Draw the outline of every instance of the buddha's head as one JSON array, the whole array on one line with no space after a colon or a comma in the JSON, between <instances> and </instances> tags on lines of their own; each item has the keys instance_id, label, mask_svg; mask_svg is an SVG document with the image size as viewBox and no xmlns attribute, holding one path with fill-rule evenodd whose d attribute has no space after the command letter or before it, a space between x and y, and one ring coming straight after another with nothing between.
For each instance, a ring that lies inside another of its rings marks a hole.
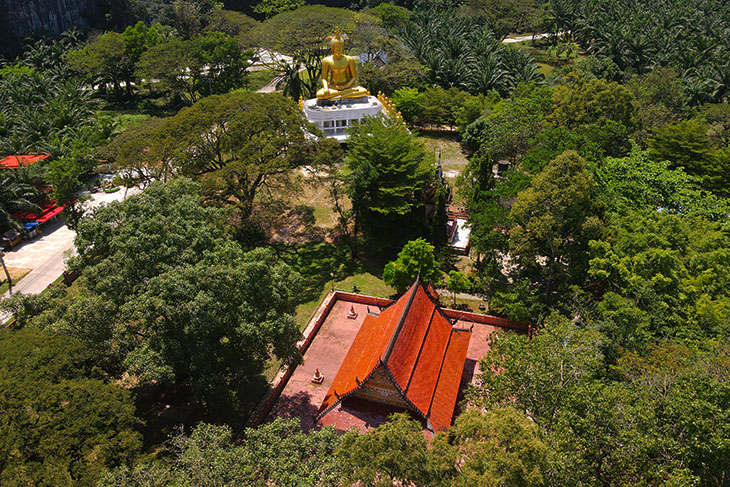
<instances>
[{"instance_id":1,"label":"buddha's head","mask_svg":"<svg viewBox=\"0 0 730 487\"><path fill-rule=\"evenodd\" d=\"M335 32L330 44L331 51L334 57L341 57L344 53L344 40L342 39L338 28L336 26Z\"/></svg>"}]
</instances>

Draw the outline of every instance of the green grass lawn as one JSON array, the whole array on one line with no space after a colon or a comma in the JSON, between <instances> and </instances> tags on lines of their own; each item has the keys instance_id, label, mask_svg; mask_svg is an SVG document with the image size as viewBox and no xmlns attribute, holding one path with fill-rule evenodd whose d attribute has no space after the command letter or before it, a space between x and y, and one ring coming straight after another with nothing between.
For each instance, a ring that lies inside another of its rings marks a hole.
<instances>
[{"instance_id":1,"label":"green grass lawn","mask_svg":"<svg viewBox=\"0 0 730 487\"><path fill-rule=\"evenodd\" d=\"M384 283L381 279L374 275L367 272L362 272L348 276L345 278L334 282L334 289L342 291L351 292L355 291L360 294L371 295L381 297L391 297L396 292L393 288ZM320 303L327 293L331 291L333 286L332 281L324 285L318 297L303 303L297 307L295 318L301 330L305 328Z\"/></svg>"},{"instance_id":2,"label":"green grass lawn","mask_svg":"<svg viewBox=\"0 0 730 487\"><path fill-rule=\"evenodd\" d=\"M542 73L546 78L550 78L558 69L571 66L575 62L585 57L585 52L579 51L577 57L568 59L564 57L560 57L550 54L548 51L549 46L545 44L542 40L533 41L528 39L527 41L518 42L509 44L510 46L523 51L530 55L539 66L538 71Z\"/></svg>"},{"instance_id":3,"label":"green grass lawn","mask_svg":"<svg viewBox=\"0 0 730 487\"><path fill-rule=\"evenodd\" d=\"M247 74L248 82L247 90L255 91L261 88L274 79L272 78L277 77L278 71L270 69L261 69L263 70L252 71Z\"/></svg>"},{"instance_id":4,"label":"green grass lawn","mask_svg":"<svg viewBox=\"0 0 730 487\"><path fill-rule=\"evenodd\" d=\"M117 111L107 110L100 110L97 114L101 117L107 117L112 119L118 130L122 130L130 126L135 125L147 119L151 118L150 115L130 110Z\"/></svg>"}]
</instances>

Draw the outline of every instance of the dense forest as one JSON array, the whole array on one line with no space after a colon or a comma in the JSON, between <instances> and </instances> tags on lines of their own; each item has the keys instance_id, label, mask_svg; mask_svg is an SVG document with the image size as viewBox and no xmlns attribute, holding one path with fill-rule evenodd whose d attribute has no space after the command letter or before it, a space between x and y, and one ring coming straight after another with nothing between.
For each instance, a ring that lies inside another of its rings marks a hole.
<instances>
[{"instance_id":1,"label":"dense forest","mask_svg":"<svg viewBox=\"0 0 730 487\"><path fill-rule=\"evenodd\" d=\"M307 4L302 0L127 2L91 2L80 18L10 32L0 60L0 155L46 153L53 157L28 167L0 171L0 231L20 227L16 212L36 210L45 197L66 205L66 224L77 233L67 269L78 277L71 286L53 285L38 295L15 295L0 302L0 309L12 314L13 327L0 332L0 485L182 486L186 485L651 486L730 486L730 59L726 48L730 25L730 7L725 1L573 0L530 1L438 0ZM492 314L532 324L532 336L495 332L475 383L465 392L450 430L425 438L421 423L402 413L368 432L303 431L297 418L244 427L278 369L302 361L297 344L307 320L330 288L394 297L418 275L440 289L444 306L482 304ZM352 129L346 147L324 137L302 117L296 101L316 95L328 38L337 26L345 34L348 53L361 58L359 83L392 99L399 115L367 119ZM90 208L81 194L102 166L115 172L115 184L141 191L121 202ZM444 235L449 202L469 213L470 258L455 256ZM275 93L255 93L275 78ZM448 166L449 149L465 162Z\"/></svg>"}]
</instances>

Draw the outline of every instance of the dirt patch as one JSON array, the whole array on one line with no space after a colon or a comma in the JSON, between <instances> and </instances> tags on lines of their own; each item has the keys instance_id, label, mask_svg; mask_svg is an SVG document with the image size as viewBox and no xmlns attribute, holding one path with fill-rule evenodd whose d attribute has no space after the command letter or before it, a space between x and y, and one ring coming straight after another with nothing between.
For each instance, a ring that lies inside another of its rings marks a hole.
<instances>
[{"instance_id":1,"label":"dirt patch","mask_svg":"<svg viewBox=\"0 0 730 487\"><path fill-rule=\"evenodd\" d=\"M16 283L32 270L27 268L11 267L6 267L9 273L14 284ZM6 276L4 271L0 268L0 283L6 282Z\"/></svg>"},{"instance_id":2,"label":"dirt patch","mask_svg":"<svg viewBox=\"0 0 730 487\"><path fill-rule=\"evenodd\" d=\"M333 206L327 184L323 179L327 174L303 170L294 175L289 187L285 190L276 192L275 202L270 201L266 206L266 231L267 237L271 242L291 244L319 243L323 242L334 243L339 238L338 224L339 218ZM349 207L349 200L341 202L345 209Z\"/></svg>"},{"instance_id":3,"label":"dirt patch","mask_svg":"<svg viewBox=\"0 0 730 487\"><path fill-rule=\"evenodd\" d=\"M327 229L316 225L315 210L315 206L301 204L285 210L281 215L271 222L269 238L271 242L294 244L300 244L313 242L318 243L327 241L328 233Z\"/></svg>"}]
</instances>

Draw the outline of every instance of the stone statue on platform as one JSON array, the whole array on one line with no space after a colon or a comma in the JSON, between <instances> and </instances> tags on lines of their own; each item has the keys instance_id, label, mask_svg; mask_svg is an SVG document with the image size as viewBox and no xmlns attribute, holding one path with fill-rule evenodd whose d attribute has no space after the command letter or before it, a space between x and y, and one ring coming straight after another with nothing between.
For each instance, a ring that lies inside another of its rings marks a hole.
<instances>
[{"instance_id":1,"label":"stone statue on platform","mask_svg":"<svg viewBox=\"0 0 730 487\"><path fill-rule=\"evenodd\" d=\"M357 70L357 63L356 58L344 54L344 42L340 35L339 30L336 28L334 36L330 44L332 55L325 57L322 61L322 82L323 88L317 92L317 99L325 101L329 100L348 99L364 97L369 95L368 90L363 87L358 85Z\"/></svg>"}]
</instances>

